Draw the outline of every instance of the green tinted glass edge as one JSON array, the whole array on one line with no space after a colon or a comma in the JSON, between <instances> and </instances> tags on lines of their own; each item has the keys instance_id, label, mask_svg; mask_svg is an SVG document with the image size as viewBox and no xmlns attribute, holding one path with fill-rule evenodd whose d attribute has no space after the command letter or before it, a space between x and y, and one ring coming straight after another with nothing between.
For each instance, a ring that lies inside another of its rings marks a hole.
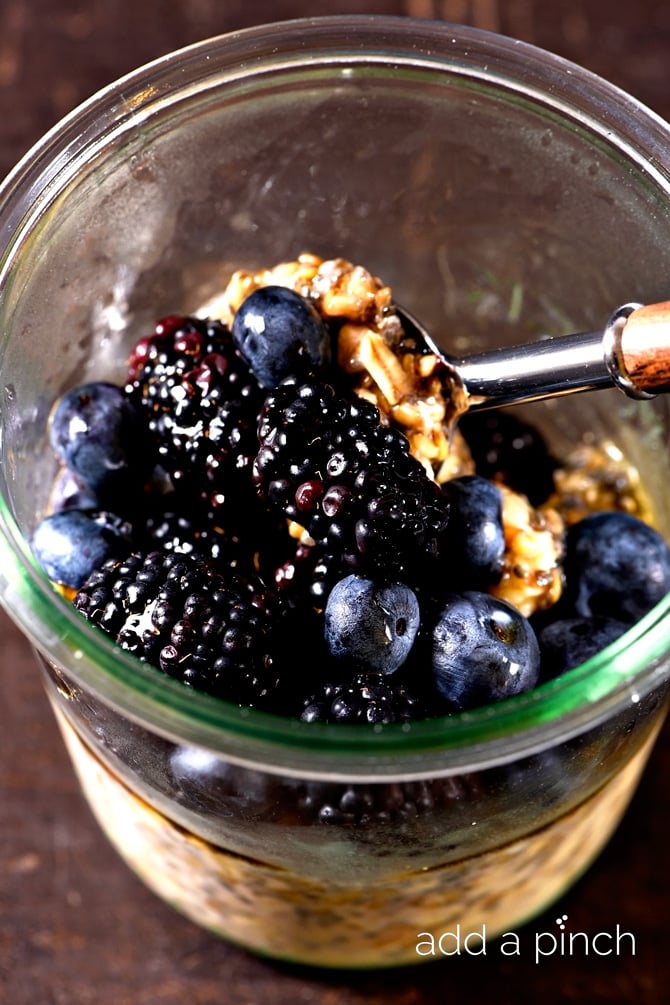
<instances>
[{"instance_id":1,"label":"green tinted glass edge","mask_svg":"<svg viewBox=\"0 0 670 1005\"><path fill-rule=\"evenodd\" d=\"M4 502L0 502L0 515L9 534L0 538L3 602L34 645L99 696L162 732L195 739L197 733L206 742L225 734L279 747L295 746L304 751L380 757L440 753L486 745L489 741L522 736L552 726L569 729L571 717L583 718L585 727L598 718L598 705L636 701L667 676L667 665L661 663L670 651L670 595L611 646L571 672L532 691L492 706L403 726L333 726L289 720L254 710L240 709L218 699L191 690L119 649L100 631L88 625L53 588L34 562L28 544L14 552L8 540L18 532Z\"/></svg>"}]
</instances>

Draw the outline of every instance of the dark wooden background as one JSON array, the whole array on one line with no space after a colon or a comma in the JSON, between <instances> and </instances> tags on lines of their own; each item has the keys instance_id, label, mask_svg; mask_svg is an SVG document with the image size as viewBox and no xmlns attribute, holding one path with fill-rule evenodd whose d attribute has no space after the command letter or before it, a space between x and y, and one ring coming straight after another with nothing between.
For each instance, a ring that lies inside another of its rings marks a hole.
<instances>
[{"instance_id":1,"label":"dark wooden background","mask_svg":"<svg viewBox=\"0 0 670 1005\"><path fill-rule=\"evenodd\" d=\"M364 974L318 972L265 962L212 937L175 914L141 885L105 842L80 795L44 697L29 648L4 614L0 618L0 1005L330 1005L441 1005L447 1003L585 1002L606 1005L656 1005L667 1000L670 950L668 779L670 775L670 736L666 727L626 820L596 865L549 913L521 930L521 956L504 959L492 946L486 956L456 958L417 969ZM0 174L4 175L42 133L79 102L121 74L172 49L230 29L307 14L386 13L464 21L530 41L583 64L634 94L666 119L670 117L670 4L665 0L553 0L370 0L366 3L277 0L0 0ZM531 949L535 933L554 928L556 915L566 913L570 931L614 931L617 924L636 936L636 956L552 956L535 965Z\"/></svg>"}]
</instances>

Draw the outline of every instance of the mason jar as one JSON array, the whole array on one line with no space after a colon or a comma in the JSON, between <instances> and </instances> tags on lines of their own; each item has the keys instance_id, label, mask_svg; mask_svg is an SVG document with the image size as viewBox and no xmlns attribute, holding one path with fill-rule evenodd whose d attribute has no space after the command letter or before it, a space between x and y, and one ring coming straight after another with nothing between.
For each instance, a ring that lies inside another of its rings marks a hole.
<instances>
[{"instance_id":1,"label":"mason jar","mask_svg":"<svg viewBox=\"0 0 670 1005\"><path fill-rule=\"evenodd\" d=\"M17 166L0 191L1 485L0 585L3 605L34 645L48 694L90 807L113 845L151 889L200 925L264 955L317 965L371 967L432 960L455 934L470 946L511 931L555 900L582 874L610 837L633 794L666 712L670 647L670 599L666 599L608 649L555 680L497 705L418 722L365 727L301 722L234 705L185 687L124 652L84 620L38 568L28 541L47 508L57 468L46 439L47 416L58 393L88 379L122 380L129 347L164 314L192 312L224 287L233 270L262 268L305 251L362 263L391 286L398 300L426 323L445 348L462 353L602 326L619 303L664 300L670 272L670 128L615 86L558 57L512 39L459 25L406 18L333 16L263 26L203 41L140 68L94 96L48 133ZM519 410L560 457L582 442L608 441L636 466L660 531L670 535L668 399L634 401L615 389L533 403ZM296 664L306 658L296 637Z\"/></svg>"}]
</instances>

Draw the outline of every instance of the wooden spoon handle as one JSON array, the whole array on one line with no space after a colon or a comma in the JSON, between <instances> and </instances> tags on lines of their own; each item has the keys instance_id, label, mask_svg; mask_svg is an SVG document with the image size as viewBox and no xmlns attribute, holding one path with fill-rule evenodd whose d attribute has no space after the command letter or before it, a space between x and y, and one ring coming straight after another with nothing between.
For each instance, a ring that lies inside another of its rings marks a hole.
<instances>
[{"instance_id":1,"label":"wooden spoon handle","mask_svg":"<svg viewBox=\"0 0 670 1005\"><path fill-rule=\"evenodd\" d=\"M640 306L629 314L620 335L619 358L622 369L630 383L641 391L653 394L670 390L670 301Z\"/></svg>"}]
</instances>

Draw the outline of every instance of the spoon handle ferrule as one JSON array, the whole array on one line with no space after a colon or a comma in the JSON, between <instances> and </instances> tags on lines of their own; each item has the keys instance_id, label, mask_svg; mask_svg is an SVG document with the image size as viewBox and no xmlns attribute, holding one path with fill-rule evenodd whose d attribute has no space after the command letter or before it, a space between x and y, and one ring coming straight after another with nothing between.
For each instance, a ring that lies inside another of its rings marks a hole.
<instances>
[{"instance_id":1,"label":"spoon handle ferrule","mask_svg":"<svg viewBox=\"0 0 670 1005\"><path fill-rule=\"evenodd\" d=\"M613 315L606 333L606 344L614 367L613 380L633 397L653 397L656 393L670 391L670 301L645 305L626 305ZM622 318L616 316L621 312L625 312Z\"/></svg>"}]
</instances>

